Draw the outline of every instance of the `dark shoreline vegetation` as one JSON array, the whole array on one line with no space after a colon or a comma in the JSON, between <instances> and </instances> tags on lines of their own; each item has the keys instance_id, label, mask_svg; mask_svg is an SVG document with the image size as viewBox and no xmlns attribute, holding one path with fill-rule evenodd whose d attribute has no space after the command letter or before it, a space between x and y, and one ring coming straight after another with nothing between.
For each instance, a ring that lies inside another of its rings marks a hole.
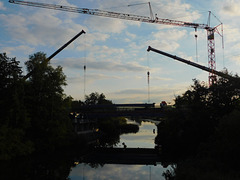
<instances>
[{"instance_id":1,"label":"dark shoreline vegetation","mask_svg":"<svg viewBox=\"0 0 240 180\"><path fill-rule=\"evenodd\" d=\"M27 159L25 166L30 168L22 170L23 176L26 171L31 174L33 169L31 167L35 165L39 172L45 171L40 168L45 167L56 169L57 172L62 172L62 177L67 177L73 162L68 159L68 155L78 155L74 153L84 153L88 151L85 139L76 135L73 130L73 126L68 114L73 112L83 105L102 104L111 104L112 102L106 99L105 94L92 93L86 97L84 102L80 101L74 101L72 97L65 95L62 87L66 85L66 76L64 75L60 66L54 68L48 63L44 63L47 56L43 53L39 52L29 56L29 60L25 63L27 72L32 72L32 76L24 82L23 77L23 73L18 61L14 58L10 58L4 53L0 55L0 93L1 97L0 104L0 165L1 169L9 169L9 174L13 174L10 169L13 160L21 170L21 159ZM163 162L172 162L174 167L172 171L167 171L163 174L166 179L182 179L186 180L199 179L240 179L239 165L240 159L240 97L240 80L228 80L220 78L216 83L209 87L197 80L193 80L194 84L182 95L176 97L174 108L168 108L165 112L166 116L161 122L158 127L158 134L155 140L155 144L161 148L161 155L163 158ZM126 118L114 118L112 119L98 119L99 135L99 145L105 147L112 146L119 142L120 133L138 132L138 126L134 125L126 125ZM42 160L40 154L49 159L48 164ZM35 163L30 158L34 157L39 160ZM61 167L57 167L58 161L62 161ZM52 158L52 154L57 155Z\"/></svg>"},{"instance_id":2,"label":"dark shoreline vegetation","mask_svg":"<svg viewBox=\"0 0 240 180\"><path fill-rule=\"evenodd\" d=\"M177 96L175 100L175 107L167 114L166 119L159 124L158 129L158 134L154 142L162 146L162 156L168 161L175 162L176 166L172 172L169 171L164 174L167 179L199 180L206 179L216 180L221 179L240 179L239 165L240 159L239 151L240 153L240 101L239 97L240 93L240 81L230 81L221 78L213 85L208 87L204 84L194 79L194 85L181 96Z\"/></svg>"},{"instance_id":3,"label":"dark shoreline vegetation","mask_svg":"<svg viewBox=\"0 0 240 180\"><path fill-rule=\"evenodd\" d=\"M107 100L104 94L92 93L86 97L84 102L78 101L74 101L73 98L64 94L63 87L67 85L66 80L66 76L64 75L60 66L53 68L48 61L46 64L46 54L39 52L29 56L29 60L25 63L27 71L32 73L28 80L24 80L23 71L16 58L10 58L4 53L0 55L0 79L1 77L0 93L1 97L0 104L1 111L0 116L0 160L11 160L18 157L39 153L51 153L68 148L78 146L82 147L86 144L84 138L76 135L73 130L73 125L71 120L69 114L83 105L108 104L112 104L111 100ZM101 137L109 137L114 136L111 143L116 143L119 138L121 128L122 132L127 131L137 132L139 128L126 125L126 118L113 118L111 119L99 119L99 126Z\"/></svg>"}]
</instances>

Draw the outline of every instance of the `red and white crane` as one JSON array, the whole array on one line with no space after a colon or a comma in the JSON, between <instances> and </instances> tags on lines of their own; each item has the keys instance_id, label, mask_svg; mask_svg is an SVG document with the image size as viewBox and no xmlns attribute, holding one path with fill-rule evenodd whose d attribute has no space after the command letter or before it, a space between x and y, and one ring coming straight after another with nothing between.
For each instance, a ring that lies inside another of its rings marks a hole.
<instances>
[{"instance_id":1,"label":"red and white crane","mask_svg":"<svg viewBox=\"0 0 240 180\"><path fill-rule=\"evenodd\" d=\"M136 21L144 22L148 23L161 24L177 26L193 28L196 30L199 29L204 29L207 31L208 57L208 67L213 71L217 70L216 69L215 47L215 43L214 34L215 32L219 34L222 38L223 36L223 32L218 30L218 27L222 25L221 21L220 24L214 27L210 27L210 20L211 12L209 12L209 17L208 22L207 24L203 24L188 22L181 21L168 19L164 19L156 17L153 15L151 7L150 2L148 2L150 10L150 17L124 13L115 12L96 9L81 8L52 4L25 1L17 0L9 0L10 3L29 6L44 8L63 11L78 13L87 14L89 15L100 16L129 20ZM209 72L209 85L213 84L216 80L216 76L213 72ZM134 5L138 5L140 4L136 4Z\"/></svg>"}]
</instances>

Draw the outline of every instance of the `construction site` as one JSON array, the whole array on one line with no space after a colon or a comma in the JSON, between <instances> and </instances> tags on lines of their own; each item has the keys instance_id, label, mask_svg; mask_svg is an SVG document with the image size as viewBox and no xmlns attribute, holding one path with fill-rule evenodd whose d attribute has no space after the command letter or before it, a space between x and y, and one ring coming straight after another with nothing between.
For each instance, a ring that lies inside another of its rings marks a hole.
<instances>
[{"instance_id":1,"label":"construction site","mask_svg":"<svg viewBox=\"0 0 240 180\"><path fill-rule=\"evenodd\" d=\"M0 90L1 96L0 107L4 113L0 113L0 166L3 171L0 175L1 179L98 179L158 179L165 180L240 179L239 166L240 91L239 64L240 24L238 23L240 3L226 0L220 3L216 1L165 0L148 2L102 0L97 1L55 0L29 0L10 0L6 2L0 2L1 40L0 67L2 80ZM17 57L10 59L8 55Z\"/></svg>"},{"instance_id":2,"label":"construction site","mask_svg":"<svg viewBox=\"0 0 240 180\"><path fill-rule=\"evenodd\" d=\"M156 52L163 55L179 61L202 70L208 72L208 80L204 80L210 86L216 82L218 76L224 76L224 78L232 78L217 70L216 65L216 48L215 39L217 34L221 41L221 45L224 50L223 24L211 11L208 12L208 16L206 24L202 23L197 23L165 18L165 19L158 17L157 13L154 13L150 2L144 3L138 3L126 5L129 7L135 7L144 6L146 9L146 5L148 6L149 16L135 15L135 14L110 11L106 10L83 8L62 5L37 2L24 1L10 0L9 3L26 6L30 6L36 8L50 9L52 10L63 11L71 13L77 13L87 15L104 17L138 22L143 23L157 24L163 26L179 27L192 29L194 33L195 43L195 59L190 60L182 58L174 58L176 54L170 55L166 55L164 52L160 53L162 47L154 47L150 44L144 48L149 52L150 51ZM198 60L200 56L198 50L198 36L197 32L201 30L206 30L206 41L207 47L205 51L207 55L207 59L203 60L208 64L206 65L198 64ZM150 79L156 78L151 72L151 68L149 64L149 58L147 57L146 77L147 79L147 87L145 90L146 95L146 99L137 101L151 103L151 89L155 89L151 87L150 83ZM83 74L83 94L86 95L88 70L88 60L86 56L82 57L84 62L81 62L82 66ZM217 25L212 26L211 23L212 19L218 22ZM160 102L166 99L159 99ZM85 32L87 30L81 30ZM196 77L190 77L193 79ZM111 84L111 81L108 82ZM156 103L155 101L152 102ZM161 57L158 58L161 59Z\"/></svg>"}]
</instances>

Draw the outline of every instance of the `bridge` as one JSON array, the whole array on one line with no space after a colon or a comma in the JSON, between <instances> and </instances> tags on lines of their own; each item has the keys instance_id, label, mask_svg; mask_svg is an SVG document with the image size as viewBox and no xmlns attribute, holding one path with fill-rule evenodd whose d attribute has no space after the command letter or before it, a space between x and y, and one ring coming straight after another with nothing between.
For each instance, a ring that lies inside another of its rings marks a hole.
<instances>
[{"instance_id":1,"label":"bridge","mask_svg":"<svg viewBox=\"0 0 240 180\"><path fill-rule=\"evenodd\" d=\"M164 108L157 108L156 109L155 104L111 104L107 105L96 105L82 106L78 109L76 109L76 113L71 113L69 114L74 128L74 132L75 132L79 135L86 135L90 137L92 133L93 134L96 133L97 128L97 123L99 119L99 118L120 117L124 117L132 119L150 119L155 123L159 123L161 120L165 115L166 109Z\"/></svg>"},{"instance_id":2,"label":"bridge","mask_svg":"<svg viewBox=\"0 0 240 180\"><path fill-rule=\"evenodd\" d=\"M147 104L118 104L98 105L88 105L83 106L79 109L77 110L81 113L82 113L88 117L86 118L92 119L96 118L115 117L126 117L145 118L151 118L155 117L160 118L164 117L164 112L162 108L157 108L155 107L155 103L149 104L145 103Z\"/></svg>"},{"instance_id":3,"label":"bridge","mask_svg":"<svg viewBox=\"0 0 240 180\"><path fill-rule=\"evenodd\" d=\"M97 148L96 150L91 153L80 158L81 159L79 163L103 164L119 164L138 165L155 165L160 164L162 159L160 153L161 152L157 149L151 148Z\"/></svg>"}]
</instances>

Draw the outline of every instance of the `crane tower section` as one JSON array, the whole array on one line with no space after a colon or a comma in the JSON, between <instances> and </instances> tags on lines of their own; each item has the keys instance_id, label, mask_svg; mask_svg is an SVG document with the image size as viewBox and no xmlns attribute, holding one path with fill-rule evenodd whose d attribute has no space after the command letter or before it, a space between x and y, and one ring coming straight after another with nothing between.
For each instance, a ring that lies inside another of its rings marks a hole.
<instances>
[{"instance_id":1,"label":"crane tower section","mask_svg":"<svg viewBox=\"0 0 240 180\"><path fill-rule=\"evenodd\" d=\"M208 66L212 71L215 70L216 70L216 66L215 53L215 45L214 34L214 30L209 30L207 31L208 43ZM215 83L217 79L216 80L216 76L213 72L209 72L209 85L213 84Z\"/></svg>"},{"instance_id":2,"label":"crane tower section","mask_svg":"<svg viewBox=\"0 0 240 180\"><path fill-rule=\"evenodd\" d=\"M11 3L28 6L38 7L43 8L63 11L70 12L99 16L128 20L137 21L149 23L160 24L176 26L187 27L197 29L204 29L207 31L208 57L208 67L214 71L216 70L215 50L215 46L214 33L217 32L222 38L224 33L220 33L217 28L218 28L218 26L222 25L221 21L220 24L214 27L210 27L210 20L211 12L209 12L209 17L208 24L203 24L188 22L181 21L168 19L164 19L156 17L154 17L152 11L151 7L150 2L148 2L150 10L150 17L124 13L115 12L96 9L81 8L52 4L25 1L17 0L9 0L10 4ZM216 80L216 76L215 74L210 72L209 75L209 85L213 84Z\"/></svg>"}]
</instances>

